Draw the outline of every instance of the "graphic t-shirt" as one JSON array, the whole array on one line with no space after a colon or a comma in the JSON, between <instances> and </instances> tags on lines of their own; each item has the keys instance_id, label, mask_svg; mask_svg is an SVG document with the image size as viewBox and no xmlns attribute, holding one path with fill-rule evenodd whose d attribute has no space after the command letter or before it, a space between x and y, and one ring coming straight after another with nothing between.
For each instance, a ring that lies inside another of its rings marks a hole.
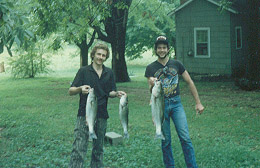
<instances>
[{"instance_id":1,"label":"graphic t-shirt","mask_svg":"<svg viewBox=\"0 0 260 168\"><path fill-rule=\"evenodd\" d=\"M177 61L178 60L169 59L169 60L165 66L164 66L160 63L157 60L150 64L146 67L145 76L146 77L155 77L161 81L163 83L162 84L164 95L167 98L173 97L180 94L179 85L179 75L183 75L182 74L185 70L185 69L181 62Z\"/></svg>"}]
</instances>

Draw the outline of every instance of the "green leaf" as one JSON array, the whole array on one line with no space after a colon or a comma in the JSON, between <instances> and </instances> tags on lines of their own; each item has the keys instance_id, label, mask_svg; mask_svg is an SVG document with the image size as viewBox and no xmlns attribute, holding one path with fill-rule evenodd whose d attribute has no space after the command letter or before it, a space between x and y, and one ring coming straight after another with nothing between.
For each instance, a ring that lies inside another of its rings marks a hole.
<instances>
[{"instance_id":1,"label":"green leaf","mask_svg":"<svg viewBox=\"0 0 260 168\"><path fill-rule=\"evenodd\" d=\"M12 55L13 57L11 49L7 46L6 46L8 53L11 57Z\"/></svg>"},{"instance_id":2,"label":"green leaf","mask_svg":"<svg viewBox=\"0 0 260 168\"><path fill-rule=\"evenodd\" d=\"M25 29L26 34L30 36L29 37L33 38L34 37L34 33L32 31L26 30Z\"/></svg>"},{"instance_id":3,"label":"green leaf","mask_svg":"<svg viewBox=\"0 0 260 168\"><path fill-rule=\"evenodd\" d=\"M3 14L3 17L2 17L4 21L4 22L8 22L8 16L5 14Z\"/></svg>"},{"instance_id":4,"label":"green leaf","mask_svg":"<svg viewBox=\"0 0 260 168\"><path fill-rule=\"evenodd\" d=\"M16 36L15 36L14 40L19 47L21 46L21 42L19 38Z\"/></svg>"},{"instance_id":5,"label":"green leaf","mask_svg":"<svg viewBox=\"0 0 260 168\"><path fill-rule=\"evenodd\" d=\"M0 44L0 54L3 53L4 49L4 45L2 41Z\"/></svg>"}]
</instances>

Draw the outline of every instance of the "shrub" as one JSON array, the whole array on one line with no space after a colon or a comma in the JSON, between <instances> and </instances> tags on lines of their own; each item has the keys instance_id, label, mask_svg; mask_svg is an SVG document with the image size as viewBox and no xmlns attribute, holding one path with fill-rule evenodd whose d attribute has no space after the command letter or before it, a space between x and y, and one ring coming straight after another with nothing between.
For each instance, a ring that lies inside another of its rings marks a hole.
<instances>
[{"instance_id":1,"label":"shrub","mask_svg":"<svg viewBox=\"0 0 260 168\"><path fill-rule=\"evenodd\" d=\"M34 43L30 42L30 45L27 46L25 50L17 52L18 56L13 56L15 57L10 58L9 64L11 68L11 74L16 78L33 78L37 75L40 74L47 73L51 70L47 66L50 65L50 60L49 62L48 57L44 57L43 54L45 50L44 49L43 45L39 43Z\"/></svg>"}]
</instances>

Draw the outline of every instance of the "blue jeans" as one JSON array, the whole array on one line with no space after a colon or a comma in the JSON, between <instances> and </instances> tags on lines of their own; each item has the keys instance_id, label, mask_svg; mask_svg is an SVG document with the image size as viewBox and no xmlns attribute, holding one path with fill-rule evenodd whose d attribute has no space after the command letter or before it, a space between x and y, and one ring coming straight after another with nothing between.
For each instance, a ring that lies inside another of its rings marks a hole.
<instances>
[{"instance_id":1,"label":"blue jeans","mask_svg":"<svg viewBox=\"0 0 260 168\"><path fill-rule=\"evenodd\" d=\"M166 140L162 140L162 144L163 160L166 168L174 168L174 160L172 151L171 140L170 119L171 118L172 119L174 124L181 144L185 159L186 164L188 168L197 168L196 160L195 159L195 155L191 140L189 136L188 126L185 112L183 106L182 107L180 96L176 96L172 98L165 98L165 108L164 115L165 119L162 126L164 135Z\"/></svg>"}]
</instances>

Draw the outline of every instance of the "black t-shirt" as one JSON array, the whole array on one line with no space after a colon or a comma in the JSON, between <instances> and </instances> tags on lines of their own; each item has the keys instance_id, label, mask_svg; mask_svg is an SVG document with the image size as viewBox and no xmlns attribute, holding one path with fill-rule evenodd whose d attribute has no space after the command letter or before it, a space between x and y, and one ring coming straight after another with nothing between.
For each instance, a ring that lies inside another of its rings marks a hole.
<instances>
[{"instance_id":1,"label":"black t-shirt","mask_svg":"<svg viewBox=\"0 0 260 168\"><path fill-rule=\"evenodd\" d=\"M107 106L109 94L109 92L114 91L116 91L116 86L113 73L111 69L106 67L103 64L103 70L100 78L99 78L97 73L96 72L93 68L91 63L91 65L85 66L80 68L77 73L71 85L71 87L78 87L84 85L88 85L95 90L95 95L97 96L98 102L97 114L97 118L105 118L105 119L109 118L109 116L107 110ZM78 116L85 116L86 114L86 106L87 96L89 95L84 95L80 93L80 99L79 103Z\"/></svg>"},{"instance_id":2,"label":"black t-shirt","mask_svg":"<svg viewBox=\"0 0 260 168\"><path fill-rule=\"evenodd\" d=\"M169 59L169 60L165 66L164 66L160 63L157 60L150 64L146 67L145 76L146 77L156 77L156 78L161 80L164 93L164 96L167 98L173 97L180 94L179 83L179 75L183 75L182 74L185 70L185 69L181 62L177 61L178 60Z\"/></svg>"}]
</instances>

